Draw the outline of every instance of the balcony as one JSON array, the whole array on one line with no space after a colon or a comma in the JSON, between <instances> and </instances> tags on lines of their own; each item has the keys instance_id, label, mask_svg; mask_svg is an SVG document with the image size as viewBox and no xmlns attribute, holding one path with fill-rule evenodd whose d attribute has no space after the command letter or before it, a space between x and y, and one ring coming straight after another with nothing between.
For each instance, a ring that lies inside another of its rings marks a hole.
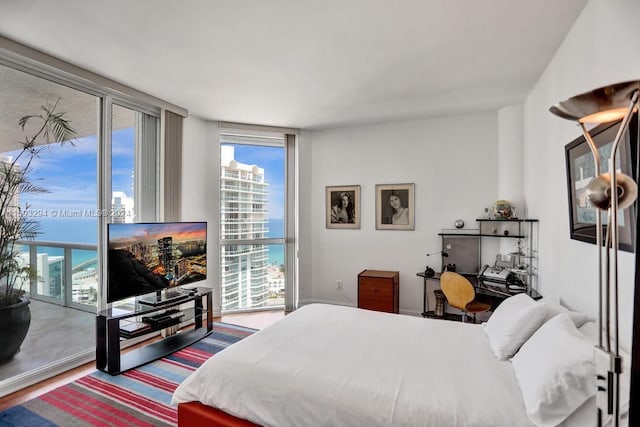
<instances>
[{"instance_id":1,"label":"balcony","mask_svg":"<svg viewBox=\"0 0 640 427\"><path fill-rule=\"evenodd\" d=\"M74 359L85 363L95 358L95 314L80 310L32 299L30 304L31 316L31 324L26 338L22 345L19 353L11 360L0 365L0 396L12 392L11 385L22 378L26 380L33 376L33 372Z\"/></svg>"},{"instance_id":2,"label":"balcony","mask_svg":"<svg viewBox=\"0 0 640 427\"><path fill-rule=\"evenodd\" d=\"M31 265L36 271L38 279L22 285L22 289L26 291L29 298L75 308L95 314L97 310L98 278L97 245L88 244L34 241L22 241L22 263Z\"/></svg>"},{"instance_id":3,"label":"balcony","mask_svg":"<svg viewBox=\"0 0 640 427\"><path fill-rule=\"evenodd\" d=\"M28 333L19 353L12 359L0 365L0 396L12 392L62 371L95 359L95 316L97 304L97 245L30 241L23 243L23 262L29 263L37 269L39 280L22 284L30 300L31 324Z\"/></svg>"}]
</instances>

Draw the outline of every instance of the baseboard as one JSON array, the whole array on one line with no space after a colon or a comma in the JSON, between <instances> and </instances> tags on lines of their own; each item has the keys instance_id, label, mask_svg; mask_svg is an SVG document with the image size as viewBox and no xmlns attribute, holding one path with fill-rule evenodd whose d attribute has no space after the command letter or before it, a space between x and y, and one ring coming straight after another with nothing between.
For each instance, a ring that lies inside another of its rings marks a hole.
<instances>
[{"instance_id":1,"label":"baseboard","mask_svg":"<svg viewBox=\"0 0 640 427\"><path fill-rule=\"evenodd\" d=\"M95 360L95 349L88 350L51 363L18 375L12 377L0 382L0 398L32 385L68 371L75 368Z\"/></svg>"}]
</instances>

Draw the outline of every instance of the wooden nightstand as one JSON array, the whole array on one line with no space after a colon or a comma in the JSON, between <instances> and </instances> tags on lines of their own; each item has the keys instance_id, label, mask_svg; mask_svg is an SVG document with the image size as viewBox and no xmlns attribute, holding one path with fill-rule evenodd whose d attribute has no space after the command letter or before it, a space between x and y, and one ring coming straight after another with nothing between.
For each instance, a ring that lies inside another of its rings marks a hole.
<instances>
[{"instance_id":1,"label":"wooden nightstand","mask_svg":"<svg viewBox=\"0 0 640 427\"><path fill-rule=\"evenodd\" d=\"M399 271L364 270L358 276L358 307L373 310L394 313L399 313Z\"/></svg>"}]
</instances>

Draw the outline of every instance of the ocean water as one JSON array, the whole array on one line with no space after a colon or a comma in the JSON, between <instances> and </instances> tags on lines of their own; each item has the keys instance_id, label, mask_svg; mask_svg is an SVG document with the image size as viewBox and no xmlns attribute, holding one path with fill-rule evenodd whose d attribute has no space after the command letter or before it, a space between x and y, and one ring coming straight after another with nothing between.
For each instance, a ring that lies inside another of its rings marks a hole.
<instances>
[{"instance_id":1,"label":"ocean water","mask_svg":"<svg viewBox=\"0 0 640 427\"><path fill-rule=\"evenodd\" d=\"M97 219L89 218L37 218L36 220L40 225L41 233L35 240L57 242L67 242L87 244L97 244L97 230L98 224Z\"/></svg>"},{"instance_id":2,"label":"ocean water","mask_svg":"<svg viewBox=\"0 0 640 427\"><path fill-rule=\"evenodd\" d=\"M282 265L284 264L284 245L269 245L269 264Z\"/></svg>"},{"instance_id":3,"label":"ocean water","mask_svg":"<svg viewBox=\"0 0 640 427\"><path fill-rule=\"evenodd\" d=\"M284 229L284 219L280 219L270 218L269 220L268 229L269 227L268 237L273 238L281 238L285 236ZM284 264L284 244L279 245L269 245L269 264L273 264L280 265Z\"/></svg>"}]
</instances>

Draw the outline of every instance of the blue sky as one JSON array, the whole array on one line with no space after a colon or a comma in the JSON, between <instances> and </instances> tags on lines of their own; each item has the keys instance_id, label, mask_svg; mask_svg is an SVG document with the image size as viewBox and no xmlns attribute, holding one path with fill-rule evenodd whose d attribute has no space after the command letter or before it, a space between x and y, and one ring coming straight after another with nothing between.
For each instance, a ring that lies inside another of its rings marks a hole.
<instances>
[{"instance_id":1,"label":"blue sky","mask_svg":"<svg viewBox=\"0 0 640 427\"><path fill-rule=\"evenodd\" d=\"M234 159L239 162L250 165L257 165L265 170L265 181L269 183L268 191L269 193L269 217L273 218L284 219L284 201L285 187L284 183L285 175L285 166L284 159L285 151L283 147L254 146L239 144L224 144L234 146Z\"/></svg>"},{"instance_id":2,"label":"blue sky","mask_svg":"<svg viewBox=\"0 0 640 427\"><path fill-rule=\"evenodd\" d=\"M31 181L50 191L45 194L22 195L20 204L29 203L31 210L35 212L47 212L47 216L33 217L41 224L42 232L38 240L92 243L97 242L97 217L68 218L52 217L51 212L93 210L97 209L97 136L88 136L76 139L74 147L68 144L62 146L55 144L49 146L42 151L40 157L34 160L31 176ZM269 218L284 219L284 148L235 145L235 159L242 163L259 166L265 169L265 179L269 184ZM112 191L121 191L129 196L133 196L134 141L135 137L133 127L112 132ZM16 154L8 152L3 156Z\"/></svg>"},{"instance_id":3,"label":"blue sky","mask_svg":"<svg viewBox=\"0 0 640 427\"><path fill-rule=\"evenodd\" d=\"M47 146L33 162L30 179L47 190L47 194L30 194L21 196L21 202L29 202L31 209L61 210L97 209L97 141L96 136L81 137L74 141L74 147L70 144L61 145L55 144ZM114 131L112 138L112 185L114 191L123 191L129 196L133 195L131 174L134 164L134 132L132 128Z\"/></svg>"}]
</instances>

